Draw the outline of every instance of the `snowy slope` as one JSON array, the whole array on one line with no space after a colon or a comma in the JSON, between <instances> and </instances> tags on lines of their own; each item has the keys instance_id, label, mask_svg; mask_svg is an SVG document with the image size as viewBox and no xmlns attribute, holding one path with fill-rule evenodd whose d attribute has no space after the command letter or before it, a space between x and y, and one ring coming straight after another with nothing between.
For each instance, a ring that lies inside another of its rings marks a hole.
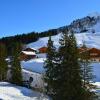
<instances>
[{"instance_id":1,"label":"snowy slope","mask_svg":"<svg viewBox=\"0 0 100 100\"><path fill-rule=\"evenodd\" d=\"M21 66L25 69L32 72L36 72L41 74L45 71L43 67L44 63L44 62L46 58L39 58L31 60L24 62L26 61L22 61L21 64ZM93 68L93 74L97 77L93 80L96 82L100 82L100 63L92 63L91 65ZM45 54L44 53L44 55L45 55Z\"/></svg>"},{"instance_id":2,"label":"snowy slope","mask_svg":"<svg viewBox=\"0 0 100 100\"><path fill-rule=\"evenodd\" d=\"M78 33L80 32L76 33L75 34L75 38L76 36L78 46L80 46L81 45L83 41L85 41L87 46L92 47L100 48L100 38L99 40L100 36L100 13L96 12L94 12L90 14L87 16L91 16L89 17L94 18L94 22L95 20L94 24L92 23L90 23L94 25L87 26L87 24L83 24L85 25L83 26L87 29L85 30L89 30L85 33ZM36 49L47 45L48 37L44 37L46 38L41 38L37 41L33 43L28 44L27 46L32 48L36 48ZM59 40L61 37L61 33L57 34L59 35L52 36L52 40L54 41L54 44L57 48L59 45ZM83 18L84 19L80 19L81 23L83 20L83 23L86 23L87 21L87 20ZM93 33L93 29L94 31L96 33ZM76 29L78 28L74 29L74 30L78 30ZM78 23L77 21L76 23Z\"/></svg>"},{"instance_id":3,"label":"snowy slope","mask_svg":"<svg viewBox=\"0 0 100 100\"><path fill-rule=\"evenodd\" d=\"M28 61L21 61L21 67L27 70L32 71L38 73L43 73L44 71L43 66L45 58L35 58L37 59L33 59Z\"/></svg>"},{"instance_id":4,"label":"snowy slope","mask_svg":"<svg viewBox=\"0 0 100 100\"><path fill-rule=\"evenodd\" d=\"M0 100L49 100L49 98L45 96L44 98L41 93L35 92L31 90L24 87L17 86L6 82L0 82Z\"/></svg>"},{"instance_id":5,"label":"snowy slope","mask_svg":"<svg viewBox=\"0 0 100 100\"><path fill-rule=\"evenodd\" d=\"M83 33L75 34L75 35L77 42L78 46L82 46L81 45L83 42L84 41L88 47L92 48L93 47L100 49L100 32L96 32L98 33Z\"/></svg>"},{"instance_id":6,"label":"snowy slope","mask_svg":"<svg viewBox=\"0 0 100 100\"><path fill-rule=\"evenodd\" d=\"M96 30L96 32L100 32L100 20L97 24L92 27L92 29Z\"/></svg>"},{"instance_id":7,"label":"snowy slope","mask_svg":"<svg viewBox=\"0 0 100 100\"><path fill-rule=\"evenodd\" d=\"M96 33L92 34L94 33L76 33L75 35L77 42L78 46L81 46L84 40L86 44L88 47L93 47L100 48L100 32L98 32ZM41 38L37 41L29 44L27 46L32 48L33 47L37 49L39 48L47 45L48 37L44 37L46 38ZM52 40L54 41L54 44L57 48L59 45L59 40L61 37L61 33L55 36L52 36Z\"/></svg>"},{"instance_id":8,"label":"snowy slope","mask_svg":"<svg viewBox=\"0 0 100 100\"><path fill-rule=\"evenodd\" d=\"M37 49L44 46L47 46L47 42L49 38L47 37L43 38L41 38L37 41L29 44L26 46L29 47L33 48L33 47ZM58 47L59 45L59 41L58 43L60 36L61 38L61 34L57 34L59 35L52 36L52 40L54 41L54 45Z\"/></svg>"}]
</instances>

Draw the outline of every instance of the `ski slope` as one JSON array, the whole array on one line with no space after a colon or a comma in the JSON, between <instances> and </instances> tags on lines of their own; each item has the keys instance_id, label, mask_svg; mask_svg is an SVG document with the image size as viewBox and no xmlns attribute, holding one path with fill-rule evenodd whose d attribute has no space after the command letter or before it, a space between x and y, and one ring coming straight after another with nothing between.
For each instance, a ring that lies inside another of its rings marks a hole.
<instances>
[{"instance_id":1,"label":"ski slope","mask_svg":"<svg viewBox=\"0 0 100 100\"><path fill-rule=\"evenodd\" d=\"M77 41L77 45L80 46L83 44L83 40L85 42L87 46L91 48L94 47L100 49L100 32L95 32L97 33L75 33L76 41ZM29 44L26 46L29 47L33 48L33 47L37 49L48 45L47 44L49 38L47 37L43 38L41 38L37 41ZM62 34L60 32L58 35L52 36L52 40L54 41L54 45L57 47L59 47L60 43L59 45L59 39L60 39Z\"/></svg>"}]
</instances>

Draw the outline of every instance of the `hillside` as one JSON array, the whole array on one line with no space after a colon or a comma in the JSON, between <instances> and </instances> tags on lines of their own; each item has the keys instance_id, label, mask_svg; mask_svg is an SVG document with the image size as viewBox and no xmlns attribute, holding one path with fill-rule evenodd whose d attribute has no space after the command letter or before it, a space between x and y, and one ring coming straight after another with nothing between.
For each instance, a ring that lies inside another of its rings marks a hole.
<instances>
[{"instance_id":1,"label":"hillside","mask_svg":"<svg viewBox=\"0 0 100 100\"><path fill-rule=\"evenodd\" d=\"M78 46L81 46L83 42L84 41L88 47L94 47L100 49L100 32L92 33L86 32L88 33L84 32L86 33L76 33L75 35L77 42ZM44 37L46 38L41 38L37 41L32 43L30 43L26 46L33 48L33 47L36 48L36 49L47 45L48 37ZM61 33L57 34L59 35L53 36L52 37L53 42L54 40L54 44L57 48L59 45L59 40L61 37Z\"/></svg>"},{"instance_id":2,"label":"hillside","mask_svg":"<svg viewBox=\"0 0 100 100\"><path fill-rule=\"evenodd\" d=\"M96 15L91 15L75 21L70 24L69 26L65 26L54 30L50 30L46 32L40 33L30 33L26 35L22 35L11 37L9 37L1 39L2 42L6 43L7 46L10 47L11 47L11 44L9 45L9 43L13 43L14 42L20 40L19 42L26 43L27 45L27 47L39 49L38 48L45 46L47 46L48 38L48 37L51 33L52 37L53 42L54 40L54 45L57 47L59 47L59 40L61 37L61 32L67 28L74 31L78 46L81 46L83 42L84 41L88 47L93 48L91 47L99 48L100 50L100 16ZM42 97L40 96L43 95L37 92L33 91L32 91L26 88L17 86L12 84L8 83L1 82L0 85L0 99L8 100L6 99L19 100L25 99L23 100L40 100L40 97L41 99L42 100L49 100L48 97ZM46 57L45 53L44 55L37 55L40 57L27 61L21 61L21 66L23 70L22 71L25 79L29 79L27 78L31 76L33 76L33 72L35 76L36 74L37 76L36 72L37 74L38 72L41 76L44 71L43 65L46 58ZM97 95L100 95L100 75L99 76L100 68L99 69L100 64L98 63L94 63L90 64L93 66L93 74L97 76L95 77L93 85L94 83L97 87L98 86L95 91L97 91L99 94ZM33 80L36 81L35 79ZM29 73L29 76L28 75ZM9 91L11 92L8 92Z\"/></svg>"},{"instance_id":3,"label":"hillside","mask_svg":"<svg viewBox=\"0 0 100 100\"><path fill-rule=\"evenodd\" d=\"M91 33L100 32L100 27L99 29L100 25L100 14L94 13L92 14L91 14L83 18L74 20L70 25L66 25L62 27L55 29L48 30L44 32L40 32L39 34L39 32L35 32L25 33L18 35L8 37L4 37L0 39L0 42L2 42L6 44L8 51L9 49L12 45L13 42L18 42L18 41L24 44L26 44L38 41L39 40L41 39L39 38L48 37L50 35L52 35L53 36L58 34L67 29L70 30L71 30L75 33L80 33L87 32Z\"/></svg>"}]
</instances>

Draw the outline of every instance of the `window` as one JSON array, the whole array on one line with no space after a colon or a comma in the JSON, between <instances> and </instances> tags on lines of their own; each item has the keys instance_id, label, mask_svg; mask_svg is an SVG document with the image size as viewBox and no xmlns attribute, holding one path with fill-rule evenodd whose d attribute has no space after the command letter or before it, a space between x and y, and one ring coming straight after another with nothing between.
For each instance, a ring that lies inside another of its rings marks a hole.
<instances>
[{"instance_id":1,"label":"window","mask_svg":"<svg viewBox=\"0 0 100 100\"><path fill-rule=\"evenodd\" d=\"M33 77L30 77L29 80L30 83L33 82L34 78L33 80Z\"/></svg>"}]
</instances>

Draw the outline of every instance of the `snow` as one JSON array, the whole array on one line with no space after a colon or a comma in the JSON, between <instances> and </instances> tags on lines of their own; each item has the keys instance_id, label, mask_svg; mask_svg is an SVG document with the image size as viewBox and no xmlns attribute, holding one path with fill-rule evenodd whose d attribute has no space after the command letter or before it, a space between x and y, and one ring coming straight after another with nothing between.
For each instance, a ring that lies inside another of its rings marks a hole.
<instances>
[{"instance_id":1,"label":"snow","mask_svg":"<svg viewBox=\"0 0 100 100\"><path fill-rule=\"evenodd\" d=\"M100 82L96 82L92 84L94 85L98 88L100 88Z\"/></svg>"},{"instance_id":2,"label":"snow","mask_svg":"<svg viewBox=\"0 0 100 100\"><path fill-rule=\"evenodd\" d=\"M44 62L46 59L46 54L38 54L38 56L39 58L34 59L27 61L21 61L21 64L22 68L28 71L35 72L36 73L43 74L44 72L45 71L43 65L44 67ZM100 82L100 63L98 62L94 63L91 64L91 65L93 68L93 74L97 77L93 80L96 82ZM78 38L79 38L79 37L78 36ZM81 38L80 37L80 39L81 39Z\"/></svg>"},{"instance_id":3,"label":"snow","mask_svg":"<svg viewBox=\"0 0 100 100\"><path fill-rule=\"evenodd\" d=\"M0 100L3 100L1 99L6 100L48 100L50 99L46 96L43 97L41 93L33 91L24 87L18 86L5 82L0 82Z\"/></svg>"},{"instance_id":4,"label":"snow","mask_svg":"<svg viewBox=\"0 0 100 100\"><path fill-rule=\"evenodd\" d=\"M44 88L44 85L43 78L42 74L34 72L24 69L22 69L23 80L26 81L27 81L31 78L29 77L33 78L33 80L30 85L31 85L31 87L42 89Z\"/></svg>"},{"instance_id":5,"label":"snow","mask_svg":"<svg viewBox=\"0 0 100 100\"><path fill-rule=\"evenodd\" d=\"M33 43L28 44L27 46L31 48L34 47L36 49L38 49L42 47L47 46L47 42L49 38L50 37L43 37L45 38L41 38L37 41ZM59 37L61 37L61 34L57 34L59 35L52 36L52 40L54 41L54 45L58 47L59 45Z\"/></svg>"},{"instance_id":6,"label":"snow","mask_svg":"<svg viewBox=\"0 0 100 100\"><path fill-rule=\"evenodd\" d=\"M99 25L100 27L100 22L99 22L94 26L93 25L92 29L95 29L96 33L89 32L79 33L75 33L75 37L76 37L77 44L79 47L82 46L83 42L85 42L86 46L91 48L95 47L93 48L97 48L100 49L100 30ZM41 76L44 71L43 64L46 58L46 55L42 54L38 54L38 56L39 58L25 62L23 61L21 64L25 69L30 71L31 70L33 72L37 72L41 74ZM100 88L98 90L98 87L100 87L100 65L99 61L98 63L94 63L90 64L93 66L93 73L95 76L94 81L93 79L94 83L93 84L97 86L97 90L94 91L98 91L96 92L100 93ZM37 41L33 43L28 44L28 45L31 49L33 47L37 49L38 49L42 47L47 46L47 43L49 38L47 37L43 38L41 38ZM57 47L59 47L60 43L59 45L59 40L61 37L61 33L57 34L59 35L52 36L52 40L54 41L54 45Z\"/></svg>"},{"instance_id":7,"label":"snow","mask_svg":"<svg viewBox=\"0 0 100 100\"><path fill-rule=\"evenodd\" d=\"M46 54L45 53L41 53L36 55L38 56L36 57L41 58L46 58Z\"/></svg>"},{"instance_id":8,"label":"snow","mask_svg":"<svg viewBox=\"0 0 100 100\"><path fill-rule=\"evenodd\" d=\"M21 63L23 78L25 80L29 80L30 77L33 77L34 79L31 85L34 86L36 86L37 83L39 88L40 87L41 88L43 86L42 75L44 72L45 71L43 65L44 67L44 62L46 59L46 54L37 54L37 57L39 57L28 61L21 61ZM41 99L37 99L41 96L41 94L30 90L26 88L13 85L9 83L5 83L1 82L0 85L0 98L6 100L39 100ZM77 45L80 46L83 44L83 40L85 42L88 47L92 48L94 47L100 49L100 22L99 22L90 29L93 29L97 32L95 33L90 32L80 33L75 33L76 41L77 41ZM98 62L99 63L94 63L90 64L93 66L93 73L96 77L93 84L97 86L97 88L99 88L100 90L100 63ZM47 37L43 37L45 38L40 38L38 41L28 44L27 47L34 48L34 49L38 49L42 47L47 46L47 42L49 38ZM52 40L54 41L54 45L57 47L59 47L60 43L59 45L59 40L61 37L61 33L57 34L59 35L52 36ZM24 53L28 55L32 55L33 53L33 55L36 53L32 52L22 51ZM100 14L95 13L90 15L91 16L99 17L97 16ZM43 98L40 100L50 100L48 99L43 99ZM8 92L9 91L11 92ZM100 91L99 92L100 94Z\"/></svg>"},{"instance_id":9,"label":"snow","mask_svg":"<svg viewBox=\"0 0 100 100\"><path fill-rule=\"evenodd\" d=\"M90 33L78 33L80 34L75 34L75 35L77 42L78 46L82 45L83 44L83 40L87 46L91 48L94 48L92 47L100 49L100 33L94 33L96 34Z\"/></svg>"},{"instance_id":10,"label":"snow","mask_svg":"<svg viewBox=\"0 0 100 100\"><path fill-rule=\"evenodd\" d=\"M37 59L33 60L35 59L25 62L25 61L20 62L22 63L20 64L24 67L23 68L29 71L36 72L41 74L45 71L43 67L45 59L44 61L44 58L39 58ZM95 78L94 79L95 82L100 82L100 63L99 62L97 63L92 63L91 65L93 68L93 74L97 77Z\"/></svg>"},{"instance_id":11,"label":"snow","mask_svg":"<svg viewBox=\"0 0 100 100\"><path fill-rule=\"evenodd\" d=\"M100 49L100 32L95 33L94 34L92 33L76 33L75 36L77 41L77 45L80 46L84 43L82 42L85 41L86 45L91 48L94 47ZM48 37L44 37L46 38L42 38L35 42L28 44L28 45L30 48L33 47L37 49L41 48L39 47L47 46ZM59 47L60 43L59 45L59 40L61 37L61 32L60 34L53 36L52 37L53 42L54 40L54 45L57 47Z\"/></svg>"},{"instance_id":12,"label":"snow","mask_svg":"<svg viewBox=\"0 0 100 100\"><path fill-rule=\"evenodd\" d=\"M95 78L94 79L95 82L100 82L100 63L94 63L90 64L93 66L93 74L97 77Z\"/></svg>"},{"instance_id":13,"label":"snow","mask_svg":"<svg viewBox=\"0 0 100 100\"><path fill-rule=\"evenodd\" d=\"M41 88L43 87L43 84L42 75L44 72L45 71L43 67L44 66L44 62L46 59L46 54L37 54L38 58L33 59L28 61L21 61L21 63L23 78L25 80L29 80L30 77L33 77L34 79L32 83L31 82L31 86L35 86L36 88L36 85ZM41 95L42 94L33 91L26 88L13 85L9 83L5 83L1 82L0 85L0 99L9 100L40 100L39 98ZM100 49L100 34L99 32L94 34L90 33L76 33L75 36L76 37L78 46L82 45L83 41L85 41L86 45L89 47L95 47ZM93 74L97 77L94 80L95 83L92 83L98 87L96 88L100 88L100 63L93 63L91 64L93 67ZM48 37L47 37L39 39L37 42L35 42L27 45L29 46L33 48L33 47L37 49L45 45L45 46L47 45ZM61 34L59 34L55 36L52 36L53 42L54 40L54 44L57 48L59 45L59 39L61 38ZM42 98L41 100L50 100L48 99L44 99ZM98 90L99 89L95 90L98 91ZM9 91L11 92L8 92Z\"/></svg>"},{"instance_id":14,"label":"snow","mask_svg":"<svg viewBox=\"0 0 100 100\"><path fill-rule=\"evenodd\" d=\"M22 51L22 53L29 55L36 55L35 52L27 51Z\"/></svg>"},{"instance_id":15,"label":"snow","mask_svg":"<svg viewBox=\"0 0 100 100\"><path fill-rule=\"evenodd\" d=\"M43 73L44 71L43 65L44 65L45 58L35 58L37 59L33 59L28 61L21 61L21 67L27 70L38 73Z\"/></svg>"},{"instance_id":16,"label":"snow","mask_svg":"<svg viewBox=\"0 0 100 100\"><path fill-rule=\"evenodd\" d=\"M96 30L96 32L100 32L100 20L97 24L92 27L92 29Z\"/></svg>"}]
</instances>

